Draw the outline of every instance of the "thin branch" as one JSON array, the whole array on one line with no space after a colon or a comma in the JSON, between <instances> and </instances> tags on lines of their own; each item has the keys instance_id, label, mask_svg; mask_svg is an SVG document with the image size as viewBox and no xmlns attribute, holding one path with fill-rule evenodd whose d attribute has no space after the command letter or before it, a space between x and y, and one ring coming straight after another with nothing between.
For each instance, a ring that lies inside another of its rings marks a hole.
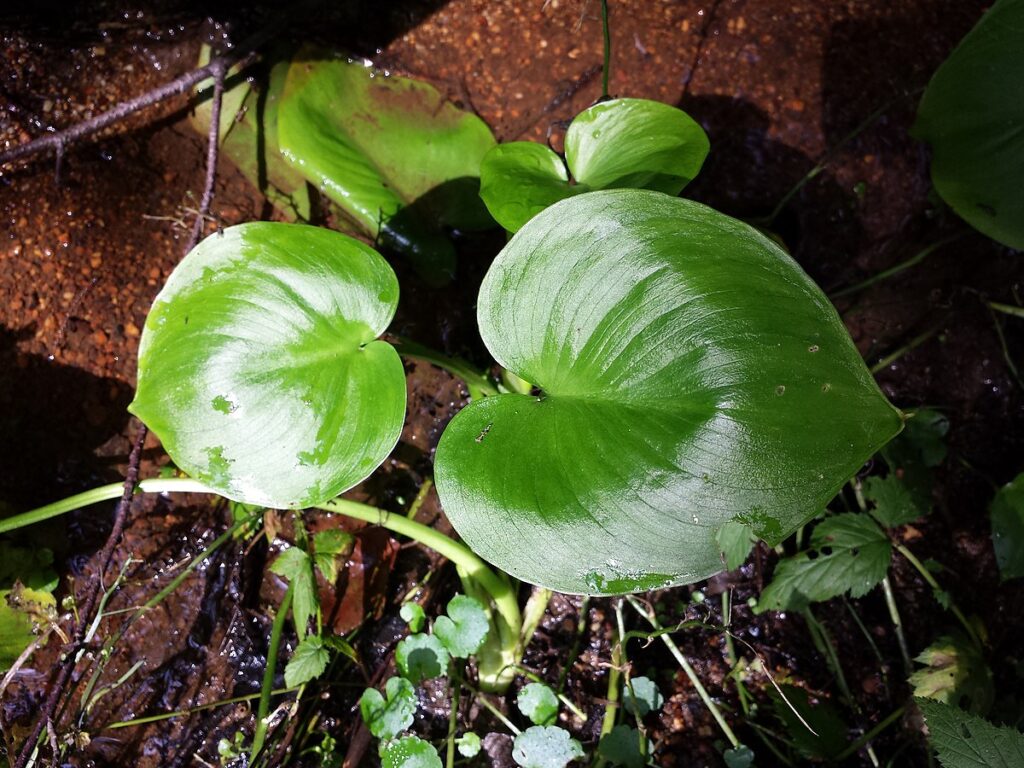
<instances>
[{"instance_id":1,"label":"thin branch","mask_svg":"<svg viewBox=\"0 0 1024 768\"><path fill-rule=\"evenodd\" d=\"M207 152L205 182L199 208L188 244L186 248L186 253L192 250L199 241L203 231L205 221L210 211L217 171L219 143L219 129L225 79L228 69L222 60L216 60L209 65L213 69L214 87L212 100Z\"/></svg>"}]
</instances>

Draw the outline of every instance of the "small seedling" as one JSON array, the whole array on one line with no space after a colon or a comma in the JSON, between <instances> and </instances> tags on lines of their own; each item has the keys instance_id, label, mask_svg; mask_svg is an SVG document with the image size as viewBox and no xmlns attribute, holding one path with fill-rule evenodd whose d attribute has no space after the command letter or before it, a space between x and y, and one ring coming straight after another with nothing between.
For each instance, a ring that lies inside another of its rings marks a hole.
<instances>
[{"instance_id":1,"label":"small seedling","mask_svg":"<svg viewBox=\"0 0 1024 768\"><path fill-rule=\"evenodd\" d=\"M556 721L559 705L558 697L549 686L541 683L529 683L520 690L517 697L517 705L520 711L536 725L545 726L553 725Z\"/></svg>"},{"instance_id":2,"label":"small seedling","mask_svg":"<svg viewBox=\"0 0 1024 768\"><path fill-rule=\"evenodd\" d=\"M416 708L415 690L412 683L401 677L390 677L385 685L386 700L374 687L366 689L360 699L359 704L361 716L371 734L385 742L392 740L412 725Z\"/></svg>"}]
</instances>

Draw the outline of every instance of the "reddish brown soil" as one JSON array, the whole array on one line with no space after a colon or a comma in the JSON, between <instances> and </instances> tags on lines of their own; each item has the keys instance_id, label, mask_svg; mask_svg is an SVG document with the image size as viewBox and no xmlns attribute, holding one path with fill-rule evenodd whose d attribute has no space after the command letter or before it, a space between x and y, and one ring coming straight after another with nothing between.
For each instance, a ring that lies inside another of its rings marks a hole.
<instances>
[{"instance_id":1,"label":"reddish brown soil","mask_svg":"<svg viewBox=\"0 0 1024 768\"><path fill-rule=\"evenodd\" d=\"M919 88L987 6L975 0L856 0L827 3L805 0L611 1L613 52L610 93L658 99L682 107L707 128L713 149L703 172L686 194L736 216L761 219L821 158L829 161L776 218L772 227L826 292L840 289L901 261L964 225L930 198L926 150L908 137ZM3 170L0 179L0 502L15 512L120 477L132 428L123 409L131 397L139 332L155 292L182 255L189 215L202 185L204 142L188 125L184 98L133 118L104 138L70 147L58 184L46 159ZM970 232L900 277L837 303L863 354L873 363L927 330L935 334L878 373L882 386L898 406L937 406L950 417L949 456L940 471L933 516L902 534L918 554L944 564L943 584L987 626L994 664L1023 658L1024 594L1016 584L999 585L985 513L993 488L1021 471L1024 400L1006 358L1023 359L1020 327L991 316L981 297L1017 304L1021 257ZM566 121L601 95L600 5L596 0L455 0L444 3L358 4L297 19L288 33L374 57L381 65L430 80L490 124L500 140L558 138ZM68 758L78 765L192 765L194 755L217 764L216 741L254 723L250 707L239 704L141 727L110 731L113 722L210 703L259 690L271 610L281 588L263 569L277 543L224 547L118 647L102 680L111 682L141 659L143 667L82 723L92 742ZM0 148L82 119L193 67L201 40L240 39L280 8L216 9L214 25L186 2L159 2L126 11L118 3L99 3L73 20L49 4L0 14ZM719 594L733 589L733 627L750 646L736 651L827 700L838 697L835 685L799 616L753 616L745 604L768 579L774 554L764 551L738 572L696 586L708 600L695 604L688 589L653 596L667 619L699 618L721 623ZM591 714L587 722L564 721L581 739L592 744L601 724L614 619L609 600L592 600L581 623L578 598L555 597L525 661L548 681L567 675L567 692ZM160 498L138 503L116 562L138 557L111 608L135 606L221 531L227 512L220 507ZM436 563L418 548L403 547L388 578L392 542L378 533L364 534L366 559L355 558L338 592L348 625L371 616L357 635L367 675L381 674L403 626L395 617L397 600ZM851 603L884 655L880 666L841 600L815 609L834 639L862 713L847 720L865 729L905 702L908 693L883 600L875 593ZM395 455L355 494L388 508L403 509L430 471L432 450L446 422L465 400L460 383L426 365L410 365L410 417ZM485 363L473 326L475 286L503 239L498 233L462 241L457 284L438 294L401 268L403 295L396 331ZM662 648L630 646L633 671L658 679L668 703L652 724L659 766L720 765L721 735L688 681ZM66 591L73 591L95 572L90 556L104 541L112 505L99 505L29 534L57 551ZM693 630L677 635L682 649L764 767L775 763L740 717L721 633ZM920 651L951 623L918 576L898 558L893 576L912 652ZM7 741L18 740L43 694L58 650L54 641L15 678L0 711ZM321 724L344 747L356 732L350 703L365 683L362 671L338 667L324 696L301 709L321 708ZM226 163L219 172L214 214L223 225L263 217L268 209ZM898 765L925 765L917 721L909 716L875 743L883 761L905 746ZM419 728L428 735L444 733L448 709L443 691L425 691ZM457 582L445 568L432 581L430 600L445 601ZM151 436L143 472L151 475L165 459ZM433 494L419 517L446 526ZM767 685L756 675L748 683L764 705ZM849 142L843 139L883 106L881 115ZM315 742L287 731L294 752ZM495 737L491 749L499 766L508 747ZM1009 350L1005 355L994 324L1003 325Z\"/></svg>"}]
</instances>

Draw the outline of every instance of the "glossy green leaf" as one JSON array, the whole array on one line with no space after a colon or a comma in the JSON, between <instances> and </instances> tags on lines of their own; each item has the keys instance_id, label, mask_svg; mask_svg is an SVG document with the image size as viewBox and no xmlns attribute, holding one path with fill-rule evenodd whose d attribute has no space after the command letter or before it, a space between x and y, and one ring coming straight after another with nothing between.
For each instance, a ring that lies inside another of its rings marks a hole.
<instances>
[{"instance_id":1,"label":"glossy green leaf","mask_svg":"<svg viewBox=\"0 0 1024 768\"><path fill-rule=\"evenodd\" d=\"M442 768L442 763L435 748L428 742L414 736L408 736L385 746L381 752L381 768Z\"/></svg>"},{"instance_id":2,"label":"glossy green leaf","mask_svg":"<svg viewBox=\"0 0 1024 768\"><path fill-rule=\"evenodd\" d=\"M660 710L664 702L664 698L655 682L647 677L636 677L630 679L628 684L624 688L622 694L624 707L628 713L642 718L651 712Z\"/></svg>"},{"instance_id":3,"label":"glossy green leaf","mask_svg":"<svg viewBox=\"0 0 1024 768\"><path fill-rule=\"evenodd\" d=\"M369 234L408 256L423 276L439 282L454 271L454 248L437 228L437 224L468 229L484 227L490 221L478 197L480 161L495 142L490 130L479 118L454 107L432 85L379 72L363 64L334 58L318 58L314 50L302 49L289 69L278 117L278 138L284 157Z\"/></svg>"},{"instance_id":4,"label":"glossy green leaf","mask_svg":"<svg viewBox=\"0 0 1024 768\"><path fill-rule=\"evenodd\" d=\"M969 714L949 705L926 699L917 699L916 703L923 713L929 734L929 740L935 748L941 765L945 768L1020 768L1024 763L1024 734L1015 728L997 726L977 716Z\"/></svg>"},{"instance_id":5,"label":"glossy green leaf","mask_svg":"<svg viewBox=\"0 0 1024 768\"><path fill-rule=\"evenodd\" d=\"M375 339L391 321L398 298L397 279L387 263L367 245L332 231L298 225L262 222L239 225L210 236L183 259L154 301L140 343L137 394L129 409L147 424L179 467L230 499L277 508L299 508L322 503L363 480L387 457L402 432L406 394L404 368L393 346Z\"/></svg>"},{"instance_id":6,"label":"glossy green leaf","mask_svg":"<svg viewBox=\"0 0 1024 768\"><path fill-rule=\"evenodd\" d=\"M360 711L363 721L373 736L384 740L393 739L413 724L416 707L415 689L409 681L400 677L390 677L385 685L386 697L374 688L366 688L359 701Z\"/></svg>"},{"instance_id":7,"label":"glossy green leaf","mask_svg":"<svg viewBox=\"0 0 1024 768\"><path fill-rule=\"evenodd\" d=\"M515 232L540 211L561 199L592 190L620 188L644 188L676 195L697 175L709 150L709 141L702 128L683 111L656 101L626 98L603 102L583 111L572 121L565 138L566 163L546 146L529 142L517 142L500 145L488 153L481 168L481 196L494 218L508 230ZM575 182L570 184L566 162Z\"/></svg>"},{"instance_id":8,"label":"glossy green leaf","mask_svg":"<svg viewBox=\"0 0 1024 768\"><path fill-rule=\"evenodd\" d=\"M555 723L559 706L558 698L550 687L542 683L532 682L523 687L517 694L517 705L521 713L537 725L547 726Z\"/></svg>"},{"instance_id":9,"label":"glossy green leaf","mask_svg":"<svg viewBox=\"0 0 1024 768\"><path fill-rule=\"evenodd\" d=\"M727 768L753 768L755 761L755 753L748 747L742 744L737 747L728 749L722 754Z\"/></svg>"},{"instance_id":10,"label":"glossy green leaf","mask_svg":"<svg viewBox=\"0 0 1024 768\"><path fill-rule=\"evenodd\" d=\"M799 610L814 602L827 600L849 591L852 597L862 597L884 578L891 561L891 545L887 536L869 516L859 513L844 513L827 519L815 527L808 550L780 561L771 581L759 598L756 610L760 612L768 610Z\"/></svg>"},{"instance_id":11,"label":"glossy green leaf","mask_svg":"<svg viewBox=\"0 0 1024 768\"><path fill-rule=\"evenodd\" d=\"M453 658L468 658L479 650L489 632L489 621L483 606L474 598L462 595L457 595L448 603L446 616L438 617L434 625L434 634L449 652Z\"/></svg>"},{"instance_id":12,"label":"glossy green leaf","mask_svg":"<svg viewBox=\"0 0 1024 768\"><path fill-rule=\"evenodd\" d=\"M9 669L25 649L38 639L38 630L57 621L56 601L52 594L58 585L58 577L53 568L53 556L50 549L37 547L20 547L5 541L0 541L0 672Z\"/></svg>"},{"instance_id":13,"label":"glossy green leaf","mask_svg":"<svg viewBox=\"0 0 1024 768\"><path fill-rule=\"evenodd\" d=\"M1024 473L1000 489L991 503L990 510L993 543L998 566L1003 580L1024 576Z\"/></svg>"},{"instance_id":14,"label":"glossy green leaf","mask_svg":"<svg viewBox=\"0 0 1024 768\"><path fill-rule=\"evenodd\" d=\"M528 221L550 205L574 194L587 190L570 184L565 164L559 156L548 147L534 142L512 142L498 145L486 155L481 166L481 184L480 195L494 219L508 231L516 232Z\"/></svg>"},{"instance_id":15,"label":"glossy green leaf","mask_svg":"<svg viewBox=\"0 0 1024 768\"><path fill-rule=\"evenodd\" d=\"M402 675L414 684L418 684L425 680L447 675L450 658L448 651L438 638L432 635L422 634L415 634L407 637L398 643L395 650L395 660Z\"/></svg>"},{"instance_id":16,"label":"glossy green leaf","mask_svg":"<svg viewBox=\"0 0 1024 768\"><path fill-rule=\"evenodd\" d=\"M963 706L973 712L983 714L988 712L994 697L994 685L991 671L978 647L961 632L940 637L914 659L924 667L913 672L908 681L915 697L931 699L955 706Z\"/></svg>"},{"instance_id":17,"label":"glossy green leaf","mask_svg":"<svg viewBox=\"0 0 1024 768\"><path fill-rule=\"evenodd\" d=\"M583 111L572 122L565 136L566 160L576 182L592 189L633 188L650 189L676 196L699 172L710 148L709 140L701 127L683 111L660 102L642 99L616 99L597 104Z\"/></svg>"},{"instance_id":18,"label":"glossy green leaf","mask_svg":"<svg viewBox=\"0 0 1024 768\"><path fill-rule=\"evenodd\" d=\"M512 755L515 763L523 768L565 768L570 762L584 756L581 744L570 736L568 732L561 728L548 726L533 726L515 736Z\"/></svg>"},{"instance_id":19,"label":"glossy green leaf","mask_svg":"<svg viewBox=\"0 0 1024 768\"><path fill-rule=\"evenodd\" d=\"M499 254L482 284L477 316L485 344L499 364L540 387L542 395L501 394L472 402L455 417L441 438L435 461L437 489L450 520L467 543L484 558L522 580L568 593L623 593L697 581L723 569L716 531L736 519L773 545L816 514L873 452L901 429L901 416L882 396L826 297L782 250L748 226L693 202L639 189L587 193L555 204L530 221Z\"/></svg>"},{"instance_id":20,"label":"glossy green leaf","mask_svg":"<svg viewBox=\"0 0 1024 768\"><path fill-rule=\"evenodd\" d=\"M425 614L422 607L418 603L412 602L407 602L402 604L400 611L400 617L408 624L410 632L415 633L419 633L423 627L425 622Z\"/></svg>"},{"instance_id":21,"label":"glossy green leaf","mask_svg":"<svg viewBox=\"0 0 1024 768\"><path fill-rule=\"evenodd\" d=\"M482 743L480 738L476 733L468 732L456 739L457 750L462 757L474 757L481 751Z\"/></svg>"},{"instance_id":22,"label":"glossy green leaf","mask_svg":"<svg viewBox=\"0 0 1024 768\"><path fill-rule=\"evenodd\" d=\"M1020 53L1024 31L1024 0L998 0L934 74L920 103L913 135L930 143L933 153L931 171L933 184L944 200L971 225L993 239L1017 249L1024 249L1024 128L1024 56Z\"/></svg>"},{"instance_id":23,"label":"glossy green leaf","mask_svg":"<svg viewBox=\"0 0 1024 768\"><path fill-rule=\"evenodd\" d=\"M321 676L326 669L329 659L329 654L321 638L315 635L311 635L304 638L295 650L285 669L285 682L287 687L295 687L306 683Z\"/></svg>"}]
</instances>

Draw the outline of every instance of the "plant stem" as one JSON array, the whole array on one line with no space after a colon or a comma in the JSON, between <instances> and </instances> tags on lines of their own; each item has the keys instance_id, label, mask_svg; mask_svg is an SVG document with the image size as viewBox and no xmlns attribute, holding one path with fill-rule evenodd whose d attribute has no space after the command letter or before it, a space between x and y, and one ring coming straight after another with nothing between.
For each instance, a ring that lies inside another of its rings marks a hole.
<instances>
[{"instance_id":1,"label":"plant stem","mask_svg":"<svg viewBox=\"0 0 1024 768\"><path fill-rule=\"evenodd\" d=\"M607 0L601 0L602 21L603 33L603 57L602 80L602 90L601 101L609 99L609 88L611 57L611 42L608 5Z\"/></svg>"},{"instance_id":2,"label":"plant stem","mask_svg":"<svg viewBox=\"0 0 1024 768\"><path fill-rule=\"evenodd\" d=\"M740 741L726 721L720 710L708 693L691 665L668 634L661 634L660 638L678 662L705 705L734 749L740 747ZM635 598L628 596L627 600L634 609L656 630L662 629L656 617L642 608Z\"/></svg>"},{"instance_id":3,"label":"plant stem","mask_svg":"<svg viewBox=\"0 0 1024 768\"><path fill-rule=\"evenodd\" d=\"M586 630L589 610L589 596L582 596L580 604L576 635L573 644L566 661L559 675L559 679L556 693L561 694L564 690L569 672L579 654L579 650Z\"/></svg>"},{"instance_id":4,"label":"plant stem","mask_svg":"<svg viewBox=\"0 0 1024 768\"><path fill-rule=\"evenodd\" d=\"M525 650L528 646L547 609L552 594L551 590L541 587L534 587L523 611L523 625L520 633L519 646L521 650Z\"/></svg>"},{"instance_id":5,"label":"plant stem","mask_svg":"<svg viewBox=\"0 0 1024 768\"><path fill-rule=\"evenodd\" d=\"M292 601L294 590L294 584L290 582L273 622L258 708L253 742L249 754L249 764L253 765L263 746L266 738L268 727L268 718L279 649L284 626Z\"/></svg>"},{"instance_id":6,"label":"plant stem","mask_svg":"<svg viewBox=\"0 0 1024 768\"><path fill-rule=\"evenodd\" d=\"M149 724L179 717L186 717L207 710L238 703L244 703L259 698L263 693L253 693L208 703L187 709L153 715L126 721L119 721L103 726L105 730L121 729ZM278 689L271 691L271 696L280 696L300 690L301 686Z\"/></svg>"},{"instance_id":7,"label":"plant stem","mask_svg":"<svg viewBox=\"0 0 1024 768\"><path fill-rule=\"evenodd\" d=\"M451 703L449 715L449 723L447 736L446 763L446 768L453 768L455 761L455 738L458 722L458 711L461 694L461 675L459 665L453 663L449 677L451 688Z\"/></svg>"},{"instance_id":8,"label":"plant stem","mask_svg":"<svg viewBox=\"0 0 1024 768\"><path fill-rule=\"evenodd\" d=\"M0 521L0 533L4 533L50 519L80 508L103 501L115 499L122 495L123 483L112 483L64 499L5 519ZM217 493L205 485L189 478L155 478L140 481L136 487L136 492L156 493L177 492Z\"/></svg>"},{"instance_id":9,"label":"plant stem","mask_svg":"<svg viewBox=\"0 0 1024 768\"><path fill-rule=\"evenodd\" d=\"M895 542L894 547L918 572L928 585L936 592L943 592L942 588L927 569L909 549L901 543ZM957 619L978 648L983 648L983 644L976 631L957 605L950 600L948 609Z\"/></svg>"},{"instance_id":10,"label":"plant stem","mask_svg":"<svg viewBox=\"0 0 1024 768\"><path fill-rule=\"evenodd\" d=\"M1024 307L995 302L987 302L987 304L991 309L1019 318L1024 318Z\"/></svg>"},{"instance_id":11,"label":"plant stem","mask_svg":"<svg viewBox=\"0 0 1024 768\"><path fill-rule=\"evenodd\" d=\"M819 622L809 606L802 611L808 627L811 631L812 637L820 652L825 656L827 664L835 677L843 698L849 707L856 712L857 708L856 702L849 687L846 679L830 634L825 626Z\"/></svg>"},{"instance_id":12,"label":"plant stem","mask_svg":"<svg viewBox=\"0 0 1024 768\"><path fill-rule=\"evenodd\" d=\"M477 399L488 396L496 396L499 392L496 386L489 379L486 374L481 372L467 361L457 357L452 357L413 341L396 335L396 340L393 345L400 355L430 363L439 367L464 381L472 399Z\"/></svg>"},{"instance_id":13,"label":"plant stem","mask_svg":"<svg viewBox=\"0 0 1024 768\"><path fill-rule=\"evenodd\" d=\"M880 372L891 364L928 340L940 330L941 325L936 325L915 337L894 352L880 360L869 369L872 374Z\"/></svg>"},{"instance_id":14,"label":"plant stem","mask_svg":"<svg viewBox=\"0 0 1024 768\"><path fill-rule=\"evenodd\" d=\"M831 299L837 299L863 290L877 283L892 277L918 264L940 248L965 236L970 233L965 231L940 240L927 246L910 258L854 285L841 290L831 295Z\"/></svg>"},{"instance_id":15,"label":"plant stem","mask_svg":"<svg viewBox=\"0 0 1024 768\"><path fill-rule=\"evenodd\" d=\"M901 617L889 577L886 574L881 583L890 618L896 634L906 675L910 675L913 670L913 666L906 638L903 629Z\"/></svg>"},{"instance_id":16,"label":"plant stem","mask_svg":"<svg viewBox=\"0 0 1024 768\"><path fill-rule=\"evenodd\" d=\"M838 755L836 757L834 762L838 764L855 754L858 750L871 741L900 718L901 718L905 711L905 707L901 706L851 744Z\"/></svg>"},{"instance_id":17,"label":"plant stem","mask_svg":"<svg viewBox=\"0 0 1024 768\"><path fill-rule=\"evenodd\" d=\"M607 702L600 733L601 738L611 732L615 725L619 709L622 671L626 663L624 644L626 640L623 626L617 626L616 642L612 649L607 692L606 696ZM621 618L622 599L618 599L616 610L617 618Z\"/></svg>"}]
</instances>

